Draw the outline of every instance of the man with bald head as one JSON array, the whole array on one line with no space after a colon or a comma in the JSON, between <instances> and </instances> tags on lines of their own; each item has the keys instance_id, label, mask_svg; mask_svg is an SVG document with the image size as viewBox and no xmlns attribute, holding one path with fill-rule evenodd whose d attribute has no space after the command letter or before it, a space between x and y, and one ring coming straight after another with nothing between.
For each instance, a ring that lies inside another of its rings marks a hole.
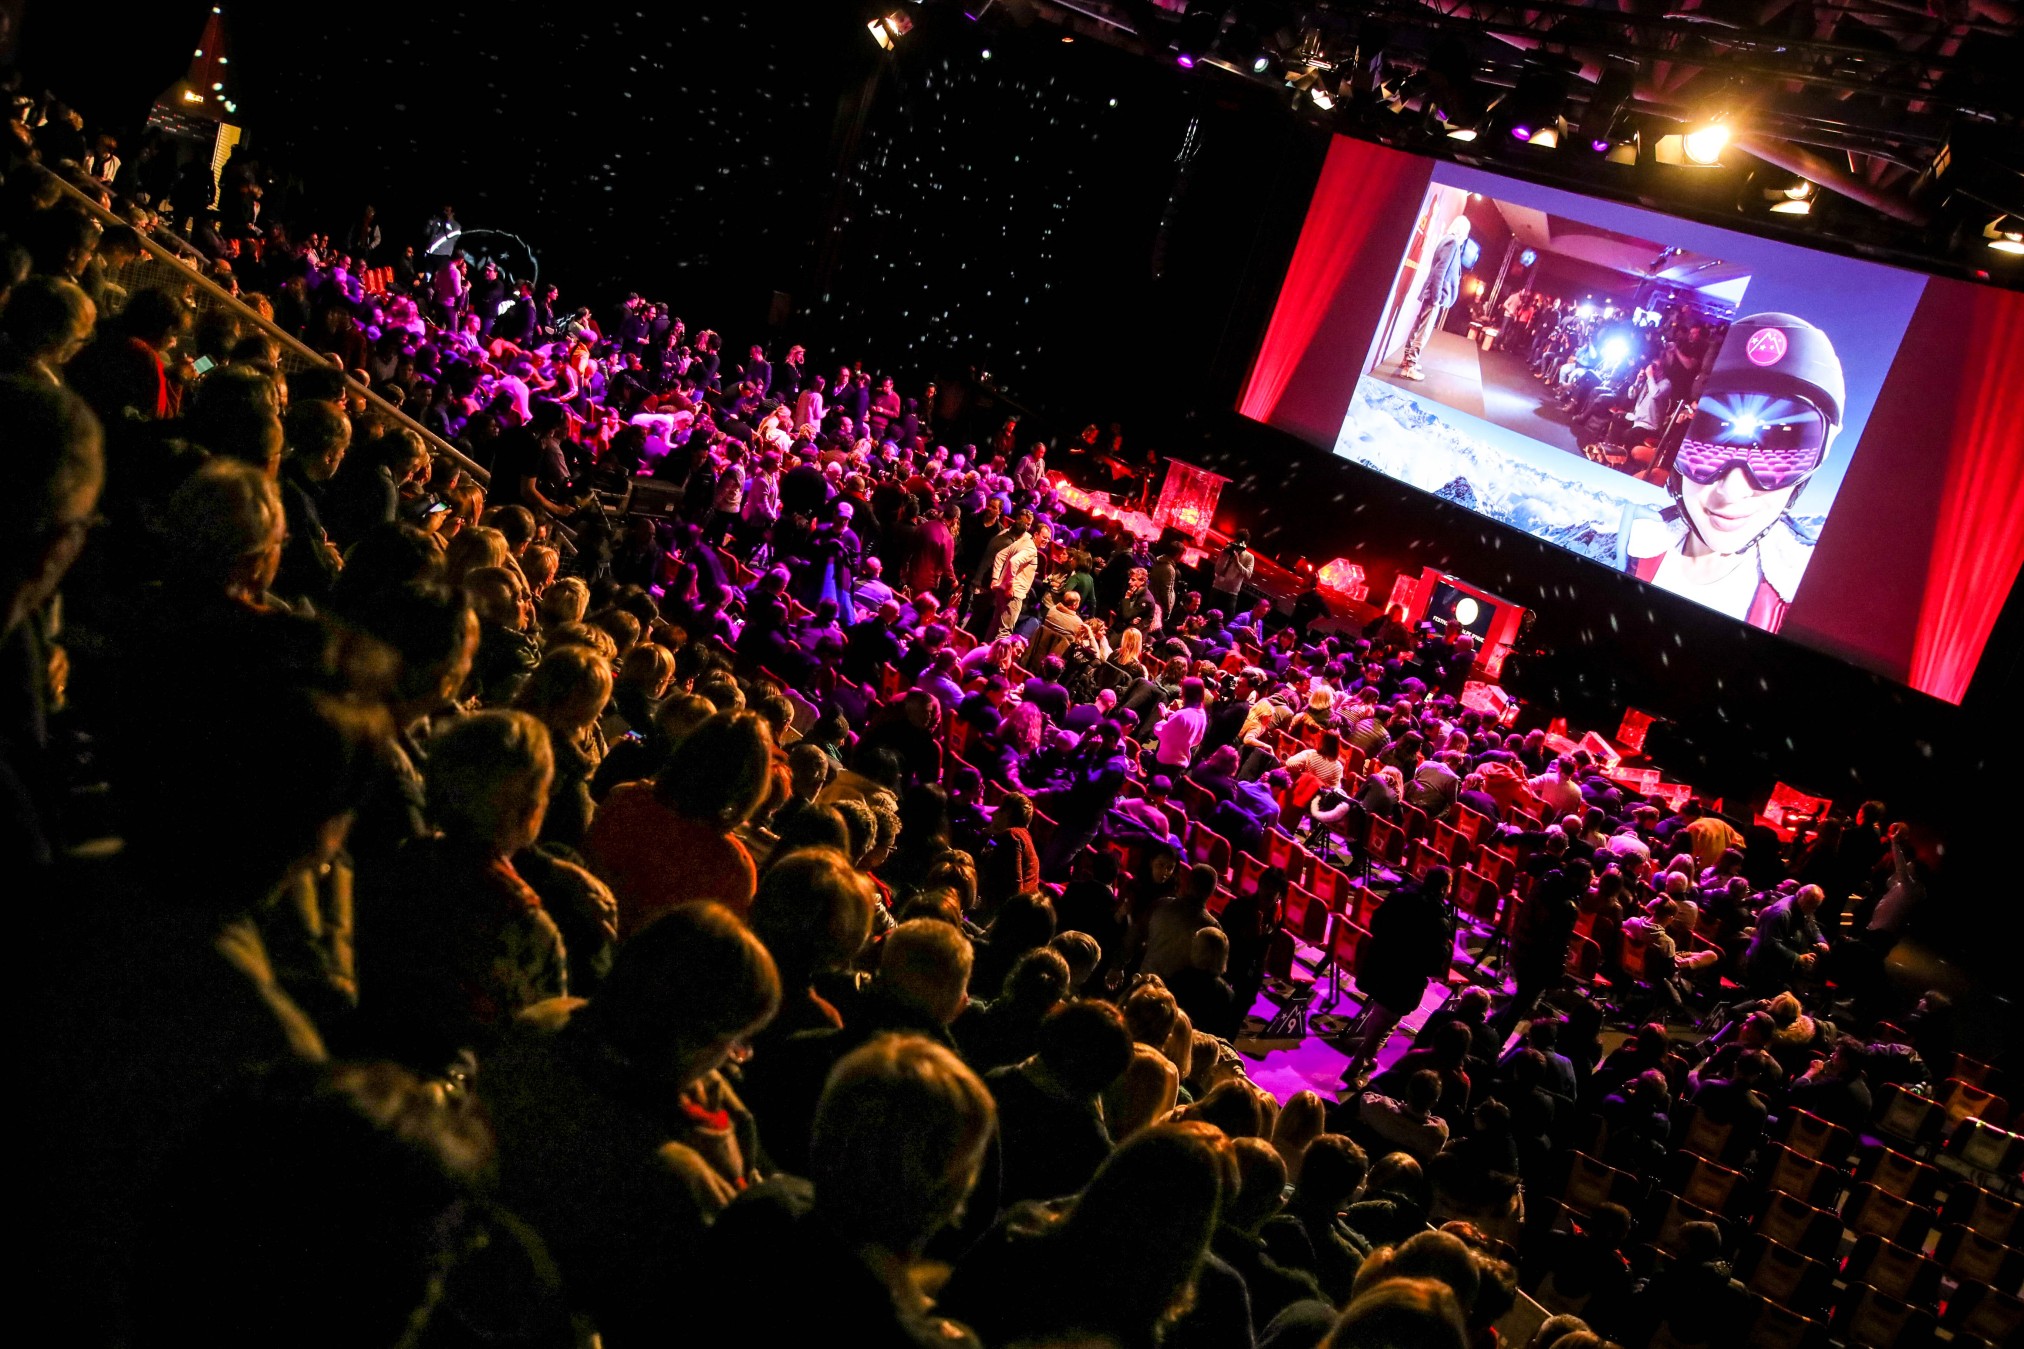
<instances>
[{"instance_id":1,"label":"man with bald head","mask_svg":"<svg viewBox=\"0 0 2024 1349\"><path fill-rule=\"evenodd\" d=\"M1818 885L1808 885L1766 907L1759 915L1755 933L1744 959L1745 984L1754 992L1768 994L1787 990L1811 972L1828 949L1814 917L1825 897Z\"/></svg>"}]
</instances>

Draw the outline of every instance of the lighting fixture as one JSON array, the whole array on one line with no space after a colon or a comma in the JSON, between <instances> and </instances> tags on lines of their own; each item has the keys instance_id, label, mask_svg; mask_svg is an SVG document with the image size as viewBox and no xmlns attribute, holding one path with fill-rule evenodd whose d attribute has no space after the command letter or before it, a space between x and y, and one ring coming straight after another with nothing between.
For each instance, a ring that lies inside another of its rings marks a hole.
<instances>
[{"instance_id":1,"label":"lighting fixture","mask_svg":"<svg viewBox=\"0 0 2024 1349\"><path fill-rule=\"evenodd\" d=\"M1995 218L1983 231L1988 246L1991 250L2010 255L2024 255L2024 223L2013 216L2006 215Z\"/></svg>"},{"instance_id":2,"label":"lighting fixture","mask_svg":"<svg viewBox=\"0 0 2024 1349\"><path fill-rule=\"evenodd\" d=\"M1730 129L1722 122L1713 122L1698 127L1686 133L1683 139L1683 149L1686 159L1695 164L1705 166L1718 165L1730 138Z\"/></svg>"},{"instance_id":3,"label":"lighting fixture","mask_svg":"<svg viewBox=\"0 0 2024 1349\"><path fill-rule=\"evenodd\" d=\"M882 50L891 51L899 38L912 30L913 24L911 17L901 10L896 9L867 22L867 28L873 39Z\"/></svg>"}]
</instances>

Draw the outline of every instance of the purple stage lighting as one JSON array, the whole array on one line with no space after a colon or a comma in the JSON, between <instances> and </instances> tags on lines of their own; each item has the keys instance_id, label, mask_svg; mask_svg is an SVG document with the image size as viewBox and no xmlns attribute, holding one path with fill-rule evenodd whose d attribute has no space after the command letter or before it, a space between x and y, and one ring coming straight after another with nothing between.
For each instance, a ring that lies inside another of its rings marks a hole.
<instances>
[{"instance_id":1,"label":"purple stage lighting","mask_svg":"<svg viewBox=\"0 0 2024 1349\"><path fill-rule=\"evenodd\" d=\"M1598 154L1605 153L1610 149L1610 142L1603 139L1595 139L1591 141L1591 150Z\"/></svg>"},{"instance_id":2,"label":"purple stage lighting","mask_svg":"<svg viewBox=\"0 0 2024 1349\"><path fill-rule=\"evenodd\" d=\"M1529 141L1533 133L1530 127L1521 124L1511 127L1511 133L1512 137L1522 142Z\"/></svg>"},{"instance_id":3,"label":"purple stage lighting","mask_svg":"<svg viewBox=\"0 0 2024 1349\"><path fill-rule=\"evenodd\" d=\"M1196 58L1192 55L1184 52L1178 55L1177 61L1180 66L1185 69L1192 69L1196 64Z\"/></svg>"}]
</instances>

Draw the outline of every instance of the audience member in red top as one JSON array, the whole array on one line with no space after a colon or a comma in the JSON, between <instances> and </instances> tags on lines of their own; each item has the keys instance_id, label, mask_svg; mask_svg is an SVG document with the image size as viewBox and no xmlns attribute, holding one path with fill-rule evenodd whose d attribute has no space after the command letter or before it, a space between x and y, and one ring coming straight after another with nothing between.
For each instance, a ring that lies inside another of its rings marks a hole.
<instances>
[{"instance_id":1,"label":"audience member in red top","mask_svg":"<svg viewBox=\"0 0 2024 1349\"><path fill-rule=\"evenodd\" d=\"M772 763L769 735L756 713L720 713L688 735L653 781L618 785L598 809L584 844L594 867L611 884L620 904L620 936L627 937L675 906L713 899L741 915L750 910L757 888L757 870L750 853L734 832L751 818L771 787Z\"/></svg>"}]
</instances>

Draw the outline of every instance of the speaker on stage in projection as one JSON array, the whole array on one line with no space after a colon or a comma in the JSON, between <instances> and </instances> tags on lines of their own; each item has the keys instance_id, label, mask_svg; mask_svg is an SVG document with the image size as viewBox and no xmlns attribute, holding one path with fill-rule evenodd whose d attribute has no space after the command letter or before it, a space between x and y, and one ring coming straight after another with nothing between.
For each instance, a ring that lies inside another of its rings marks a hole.
<instances>
[{"instance_id":1,"label":"speaker on stage in projection","mask_svg":"<svg viewBox=\"0 0 2024 1349\"><path fill-rule=\"evenodd\" d=\"M1421 351L1459 296L1461 275L1464 265L1464 245L1470 233L1470 223L1466 215L1458 214L1450 223L1430 259L1419 295L1420 308L1408 336L1399 367L1399 377L1414 380L1425 378L1420 366Z\"/></svg>"}]
</instances>

